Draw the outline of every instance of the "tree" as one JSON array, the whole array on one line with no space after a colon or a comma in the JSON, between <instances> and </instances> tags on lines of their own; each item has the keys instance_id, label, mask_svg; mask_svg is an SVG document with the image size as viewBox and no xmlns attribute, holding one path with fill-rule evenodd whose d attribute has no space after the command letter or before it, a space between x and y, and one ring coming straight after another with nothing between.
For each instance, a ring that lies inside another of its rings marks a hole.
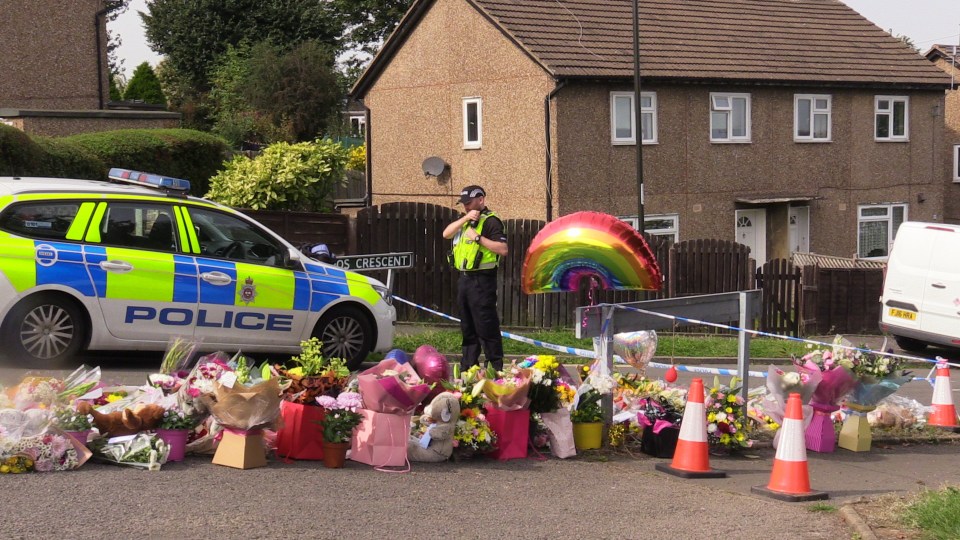
<instances>
[{"instance_id":1,"label":"tree","mask_svg":"<svg viewBox=\"0 0 960 540\"><path fill-rule=\"evenodd\" d=\"M412 3L412 0L331 0L326 3L326 7L344 30L345 38L344 49L356 48L361 49L372 54L377 50L384 40L395 28Z\"/></svg>"},{"instance_id":2,"label":"tree","mask_svg":"<svg viewBox=\"0 0 960 540\"><path fill-rule=\"evenodd\" d=\"M338 111L343 100L334 66L334 54L330 48L317 41L306 41L287 53L268 43L260 43L251 50L248 80L244 89L244 96L253 108L268 115L276 126L288 123L296 140L308 140L322 134L327 125L330 115Z\"/></svg>"},{"instance_id":3,"label":"tree","mask_svg":"<svg viewBox=\"0 0 960 540\"><path fill-rule=\"evenodd\" d=\"M125 89L124 96L124 100L140 100L145 103L166 105L166 100L159 80L148 62L142 62L135 70Z\"/></svg>"},{"instance_id":4,"label":"tree","mask_svg":"<svg viewBox=\"0 0 960 540\"><path fill-rule=\"evenodd\" d=\"M893 36L898 39L905 45L909 47L918 53L920 52L920 50L909 36L901 34ZM892 29L891 32L892 34Z\"/></svg>"},{"instance_id":5,"label":"tree","mask_svg":"<svg viewBox=\"0 0 960 540\"><path fill-rule=\"evenodd\" d=\"M113 22L128 9L129 0L104 0L105 19L107 23L107 33L108 37L107 46L107 55L109 72L114 75L118 75L122 73L123 67L123 59L118 58L117 51L122 42L120 35L110 31L110 27L109 23ZM112 92L111 99L114 99ZM118 96L117 100L121 99Z\"/></svg>"},{"instance_id":6,"label":"tree","mask_svg":"<svg viewBox=\"0 0 960 540\"><path fill-rule=\"evenodd\" d=\"M108 75L109 85L109 99L112 101L121 101L123 98L123 85L122 75L116 74L111 71Z\"/></svg>"},{"instance_id":7,"label":"tree","mask_svg":"<svg viewBox=\"0 0 960 540\"><path fill-rule=\"evenodd\" d=\"M166 56L172 68L199 91L203 92L210 89L208 74L229 45L238 45L245 39L251 43L267 40L289 49L304 41L314 40L333 46L337 45L341 29L337 20L332 18L324 3L313 0L194 0L187 2L180 0L155 0L149 4L149 13L141 14L146 30L147 40L153 50Z\"/></svg>"}]
</instances>

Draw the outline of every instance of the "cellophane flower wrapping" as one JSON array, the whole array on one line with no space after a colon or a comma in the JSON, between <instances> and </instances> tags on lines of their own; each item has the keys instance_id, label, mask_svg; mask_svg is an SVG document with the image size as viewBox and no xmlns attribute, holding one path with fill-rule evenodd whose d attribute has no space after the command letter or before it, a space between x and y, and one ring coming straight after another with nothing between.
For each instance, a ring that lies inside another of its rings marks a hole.
<instances>
[{"instance_id":1,"label":"cellophane flower wrapping","mask_svg":"<svg viewBox=\"0 0 960 540\"><path fill-rule=\"evenodd\" d=\"M806 362L795 366L795 370L785 370L773 365L769 366L766 380L767 394L762 402L765 411L777 424L782 424L789 395L793 393L799 394L804 408L804 418L809 419L812 413L808 404L822 380L822 372L813 362Z\"/></svg>"},{"instance_id":2,"label":"cellophane flower wrapping","mask_svg":"<svg viewBox=\"0 0 960 540\"><path fill-rule=\"evenodd\" d=\"M219 385L221 377L228 373L233 373L233 368L229 365L230 357L222 351L218 351L200 358L181 384L176 394L179 406L186 414L195 415L207 412L206 408L210 397L214 396L216 389Z\"/></svg>"},{"instance_id":3,"label":"cellophane flower wrapping","mask_svg":"<svg viewBox=\"0 0 960 540\"><path fill-rule=\"evenodd\" d=\"M559 363L554 355L539 355L526 358L517 366L522 369L530 369L531 379L527 396L530 400L529 409L534 413L543 413L556 411L561 405L561 400L557 388L560 381Z\"/></svg>"},{"instance_id":4,"label":"cellophane flower wrapping","mask_svg":"<svg viewBox=\"0 0 960 540\"><path fill-rule=\"evenodd\" d=\"M215 389L214 400L206 399L210 413L222 427L241 432L246 432L264 428L268 428L274 425L280 413L280 389L277 379L270 379L251 386L236 384L232 387L218 383Z\"/></svg>"},{"instance_id":5,"label":"cellophane flower wrapping","mask_svg":"<svg viewBox=\"0 0 960 540\"><path fill-rule=\"evenodd\" d=\"M171 375L182 374L188 370L195 360L196 355L203 340L199 338L177 336L173 336L169 340L160 368L160 374Z\"/></svg>"},{"instance_id":6,"label":"cellophane flower wrapping","mask_svg":"<svg viewBox=\"0 0 960 540\"><path fill-rule=\"evenodd\" d=\"M169 446L155 434L150 432L143 432L133 435L98 440L93 445L95 458L99 461L120 465L153 470L159 470L162 465L166 463L169 455Z\"/></svg>"},{"instance_id":7,"label":"cellophane flower wrapping","mask_svg":"<svg viewBox=\"0 0 960 540\"><path fill-rule=\"evenodd\" d=\"M364 409L391 414L412 414L416 407L431 392L431 387L423 382L412 366L408 363L400 364L393 358L383 360L376 365L362 372L357 378L359 392L362 398Z\"/></svg>"},{"instance_id":8,"label":"cellophane flower wrapping","mask_svg":"<svg viewBox=\"0 0 960 540\"><path fill-rule=\"evenodd\" d=\"M13 407L22 410L37 407L47 407L64 406L77 399L83 398L96 389L100 383L101 371L99 367L91 367L82 365L62 380L49 377L27 377L14 389Z\"/></svg>"},{"instance_id":9,"label":"cellophane flower wrapping","mask_svg":"<svg viewBox=\"0 0 960 540\"><path fill-rule=\"evenodd\" d=\"M852 410L859 412L867 412L874 409L880 401L896 392L900 386L911 380L910 373L901 369L902 359L888 355L857 350L852 352L852 370L857 379L857 383L853 388L847 399L846 406ZM886 340L881 348L885 350Z\"/></svg>"},{"instance_id":10,"label":"cellophane flower wrapping","mask_svg":"<svg viewBox=\"0 0 960 540\"><path fill-rule=\"evenodd\" d=\"M52 410L36 409L23 410L7 409L0 410L0 473L39 472L65 471L78 468L90 458L90 453L84 445L54 426Z\"/></svg>"},{"instance_id":11,"label":"cellophane flower wrapping","mask_svg":"<svg viewBox=\"0 0 960 540\"><path fill-rule=\"evenodd\" d=\"M482 390L489 402L488 406L504 411L515 411L528 408L530 403L529 392L533 374L530 369L520 368L514 365L507 368L499 374L497 378L484 380Z\"/></svg>"},{"instance_id":12,"label":"cellophane flower wrapping","mask_svg":"<svg viewBox=\"0 0 960 540\"><path fill-rule=\"evenodd\" d=\"M752 440L748 437L745 429L746 425L746 408L744 400L739 394L738 378L732 377L729 385L722 385L719 381L719 377L715 377L713 385L707 391L705 402L708 442L712 446L721 448L734 449L752 446Z\"/></svg>"},{"instance_id":13,"label":"cellophane flower wrapping","mask_svg":"<svg viewBox=\"0 0 960 540\"><path fill-rule=\"evenodd\" d=\"M460 415L456 425L454 437L454 458L469 458L475 454L486 453L494 449L497 443L496 435L491 429L484 410L484 405L487 401L485 395L482 391L483 380L481 366L474 366L467 370L461 372L459 378L444 383L445 388L460 399ZM425 426L417 422L412 434L415 438L421 438L425 430Z\"/></svg>"}]
</instances>

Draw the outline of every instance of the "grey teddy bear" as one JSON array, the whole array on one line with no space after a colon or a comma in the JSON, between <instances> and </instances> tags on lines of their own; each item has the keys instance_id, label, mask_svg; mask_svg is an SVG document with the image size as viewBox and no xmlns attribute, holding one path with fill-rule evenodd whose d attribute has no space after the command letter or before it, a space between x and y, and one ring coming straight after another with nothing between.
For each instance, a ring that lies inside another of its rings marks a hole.
<instances>
[{"instance_id":1,"label":"grey teddy bear","mask_svg":"<svg viewBox=\"0 0 960 540\"><path fill-rule=\"evenodd\" d=\"M408 457L411 462L440 462L448 460L452 454L455 430L460 414L459 399L450 392L444 392L437 395L425 409L424 414L420 419L420 423L428 426L426 435L421 438L411 436L408 442Z\"/></svg>"}]
</instances>

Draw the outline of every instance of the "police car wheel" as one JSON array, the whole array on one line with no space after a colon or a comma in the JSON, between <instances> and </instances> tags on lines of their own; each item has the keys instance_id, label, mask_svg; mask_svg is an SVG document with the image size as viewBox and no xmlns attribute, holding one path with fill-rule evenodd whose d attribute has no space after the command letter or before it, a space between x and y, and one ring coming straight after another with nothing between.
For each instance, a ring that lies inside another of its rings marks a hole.
<instances>
[{"instance_id":1,"label":"police car wheel","mask_svg":"<svg viewBox=\"0 0 960 540\"><path fill-rule=\"evenodd\" d=\"M346 306L334 309L322 317L318 324L314 334L323 344L323 355L328 358L342 358L347 360L347 365L350 370L357 370L373 347L373 333L372 326L368 318L358 308Z\"/></svg>"},{"instance_id":2,"label":"police car wheel","mask_svg":"<svg viewBox=\"0 0 960 540\"><path fill-rule=\"evenodd\" d=\"M87 323L79 307L74 302L59 295L40 294L25 298L11 310L3 326L3 341L11 347L6 353L9 359L28 362L32 366L55 366L63 363L80 352L86 337Z\"/></svg>"}]
</instances>

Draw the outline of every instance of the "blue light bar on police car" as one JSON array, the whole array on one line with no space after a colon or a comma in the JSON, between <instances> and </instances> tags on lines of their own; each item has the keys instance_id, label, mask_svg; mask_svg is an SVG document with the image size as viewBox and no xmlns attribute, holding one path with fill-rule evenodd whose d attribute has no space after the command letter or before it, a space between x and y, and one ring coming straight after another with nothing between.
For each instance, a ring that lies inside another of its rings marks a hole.
<instances>
[{"instance_id":1,"label":"blue light bar on police car","mask_svg":"<svg viewBox=\"0 0 960 540\"><path fill-rule=\"evenodd\" d=\"M163 189L179 191L189 191L191 186L189 180L175 178L118 168L111 168L107 176L112 180L135 184L151 186Z\"/></svg>"}]
</instances>

